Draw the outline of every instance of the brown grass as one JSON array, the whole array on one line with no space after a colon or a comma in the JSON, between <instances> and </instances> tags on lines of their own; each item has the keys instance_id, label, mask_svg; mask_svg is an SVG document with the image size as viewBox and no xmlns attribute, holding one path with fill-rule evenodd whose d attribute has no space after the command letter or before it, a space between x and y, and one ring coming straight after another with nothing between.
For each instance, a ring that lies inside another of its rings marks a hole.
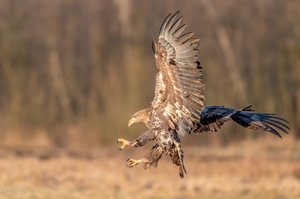
<instances>
[{"instance_id":1,"label":"brown grass","mask_svg":"<svg viewBox=\"0 0 300 199\"><path fill-rule=\"evenodd\" d=\"M132 169L125 168L125 162L128 157L137 158L147 151L143 149L132 149L120 152L115 148L95 149L91 150L59 149L39 148L41 149L25 148L20 149L14 148L2 147L0 151L0 198L124 198L202 198L207 199L212 198L233 199L242 198L251 199L300 198L300 144L292 141L275 139L267 142L263 139L258 141L234 143L227 147L185 147L185 160L188 174L183 180L179 178L176 167L166 157L161 160L158 168L145 171L139 166Z\"/></svg>"}]
</instances>

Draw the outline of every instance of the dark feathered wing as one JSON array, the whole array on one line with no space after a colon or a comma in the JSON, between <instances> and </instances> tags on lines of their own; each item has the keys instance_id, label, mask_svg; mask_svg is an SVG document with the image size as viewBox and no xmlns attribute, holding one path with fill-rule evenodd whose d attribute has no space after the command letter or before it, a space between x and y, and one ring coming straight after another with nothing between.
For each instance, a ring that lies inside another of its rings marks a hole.
<instances>
[{"instance_id":1,"label":"dark feathered wing","mask_svg":"<svg viewBox=\"0 0 300 199\"><path fill-rule=\"evenodd\" d=\"M206 106L201 113L201 118L200 123L195 125L194 132L199 133L207 131L218 131L223 124L228 120L232 120L244 127L254 130L262 130L270 132L274 134L279 137L281 137L280 132L288 133L287 131L289 128L286 120L281 118L274 114L256 113L250 108L251 106L246 107L241 110L237 110L232 108L228 108L221 106Z\"/></svg>"},{"instance_id":2,"label":"dark feathered wing","mask_svg":"<svg viewBox=\"0 0 300 199\"><path fill-rule=\"evenodd\" d=\"M199 112L203 109L204 93L204 84L202 81L202 75L200 63L198 59L198 51L199 39L195 39L192 32L185 33L186 25L181 25L182 17L178 17L178 12L173 15L170 14L164 21L161 27L158 41L153 43L153 50L155 55L157 68L159 69L156 80L155 96L152 105L153 111L156 119L167 124L169 128L174 129L180 134L183 135L189 133L194 123L198 123L200 119Z\"/></svg>"}]
</instances>

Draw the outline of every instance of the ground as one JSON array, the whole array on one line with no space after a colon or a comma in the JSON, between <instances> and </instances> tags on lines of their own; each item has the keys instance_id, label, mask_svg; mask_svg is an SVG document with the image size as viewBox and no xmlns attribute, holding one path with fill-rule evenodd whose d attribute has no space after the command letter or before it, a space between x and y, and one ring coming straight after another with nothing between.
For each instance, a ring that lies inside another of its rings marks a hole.
<instances>
[{"instance_id":1,"label":"ground","mask_svg":"<svg viewBox=\"0 0 300 199\"><path fill-rule=\"evenodd\" d=\"M184 146L186 167L188 173L184 179L180 179L177 169L166 156L160 162L158 168L145 171L141 166L129 169L125 167L126 158L140 158L146 149L132 149L118 152L117 147L90 149L59 149L39 148L41 149L1 147L0 154L0 198L41 198L45 199L52 198L131 198L174 198L233 199L243 198L248 199L269 199L300 198L300 144L294 141L275 139L266 141L262 139L256 141L231 143L226 147L217 146L195 147Z\"/></svg>"}]
</instances>

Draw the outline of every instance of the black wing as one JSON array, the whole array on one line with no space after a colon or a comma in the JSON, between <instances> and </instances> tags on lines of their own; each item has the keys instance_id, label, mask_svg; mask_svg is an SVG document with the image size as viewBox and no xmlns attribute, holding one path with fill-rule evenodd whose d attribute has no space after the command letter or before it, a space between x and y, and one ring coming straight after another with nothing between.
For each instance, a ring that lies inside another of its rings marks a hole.
<instances>
[{"instance_id":1,"label":"black wing","mask_svg":"<svg viewBox=\"0 0 300 199\"><path fill-rule=\"evenodd\" d=\"M233 120L240 125L246 128L254 130L258 130L260 129L265 131L270 132L281 138L281 134L278 132L283 132L287 134L289 129L288 124L287 126L288 121L277 116L276 114L258 113L253 112L251 105L239 110L231 108L227 108L222 106L208 106L204 108L200 115L201 117L200 123L196 124L193 131L196 133L199 133L207 131L218 131L225 122L229 120Z\"/></svg>"}]
</instances>

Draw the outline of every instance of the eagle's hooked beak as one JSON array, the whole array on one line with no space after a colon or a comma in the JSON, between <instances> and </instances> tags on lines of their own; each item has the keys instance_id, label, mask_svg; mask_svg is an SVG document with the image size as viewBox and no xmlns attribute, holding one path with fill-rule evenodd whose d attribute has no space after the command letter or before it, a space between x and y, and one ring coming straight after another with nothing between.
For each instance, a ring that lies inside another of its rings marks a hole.
<instances>
[{"instance_id":1,"label":"eagle's hooked beak","mask_svg":"<svg viewBox=\"0 0 300 199\"><path fill-rule=\"evenodd\" d=\"M129 127L133 124L135 123L135 119L133 118L131 118L128 122L128 127Z\"/></svg>"}]
</instances>

